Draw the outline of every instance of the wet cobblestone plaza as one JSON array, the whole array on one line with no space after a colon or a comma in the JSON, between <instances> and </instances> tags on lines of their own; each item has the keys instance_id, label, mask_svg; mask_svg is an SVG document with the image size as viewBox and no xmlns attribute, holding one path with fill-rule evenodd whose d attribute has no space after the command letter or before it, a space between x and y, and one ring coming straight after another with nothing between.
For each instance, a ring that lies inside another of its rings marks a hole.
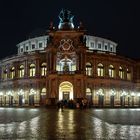
<instances>
[{"instance_id":1,"label":"wet cobblestone plaza","mask_svg":"<svg viewBox=\"0 0 140 140\"><path fill-rule=\"evenodd\" d=\"M31 109L27 108L0 108L0 139L36 139L43 140L41 139L55 140L59 139L72 140L78 140L83 139L81 140L104 139L129 139L140 140L140 109L86 109L82 110L78 109L64 109L64 111L55 109L35 108Z\"/></svg>"}]
</instances>

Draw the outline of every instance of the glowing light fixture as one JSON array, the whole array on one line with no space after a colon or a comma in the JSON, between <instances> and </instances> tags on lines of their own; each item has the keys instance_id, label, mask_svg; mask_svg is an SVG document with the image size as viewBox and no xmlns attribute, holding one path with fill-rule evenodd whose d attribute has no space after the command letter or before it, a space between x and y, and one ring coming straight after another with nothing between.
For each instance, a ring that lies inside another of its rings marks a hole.
<instances>
[{"instance_id":1,"label":"glowing light fixture","mask_svg":"<svg viewBox=\"0 0 140 140\"><path fill-rule=\"evenodd\" d=\"M133 92L131 92L131 96L135 96L135 93Z\"/></svg>"},{"instance_id":2,"label":"glowing light fixture","mask_svg":"<svg viewBox=\"0 0 140 140\"><path fill-rule=\"evenodd\" d=\"M129 94L127 92L123 90L121 96L127 96Z\"/></svg>"},{"instance_id":3,"label":"glowing light fixture","mask_svg":"<svg viewBox=\"0 0 140 140\"><path fill-rule=\"evenodd\" d=\"M0 92L0 96L4 95L3 94L3 92Z\"/></svg>"},{"instance_id":4,"label":"glowing light fixture","mask_svg":"<svg viewBox=\"0 0 140 140\"><path fill-rule=\"evenodd\" d=\"M115 90L113 89L110 90L110 95L113 96L117 95L116 94Z\"/></svg>"},{"instance_id":5,"label":"glowing light fixture","mask_svg":"<svg viewBox=\"0 0 140 140\"><path fill-rule=\"evenodd\" d=\"M24 95L24 92L22 88L18 93L18 95Z\"/></svg>"},{"instance_id":6,"label":"glowing light fixture","mask_svg":"<svg viewBox=\"0 0 140 140\"><path fill-rule=\"evenodd\" d=\"M99 89L97 92L97 95L101 95L104 96L103 89Z\"/></svg>"},{"instance_id":7,"label":"glowing light fixture","mask_svg":"<svg viewBox=\"0 0 140 140\"><path fill-rule=\"evenodd\" d=\"M12 92L10 90L9 92L8 90L7 95L12 96Z\"/></svg>"},{"instance_id":8,"label":"glowing light fixture","mask_svg":"<svg viewBox=\"0 0 140 140\"><path fill-rule=\"evenodd\" d=\"M35 95L36 93L37 92L33 89L30 90L30 95Z\"/></svg>"}]
</instances>

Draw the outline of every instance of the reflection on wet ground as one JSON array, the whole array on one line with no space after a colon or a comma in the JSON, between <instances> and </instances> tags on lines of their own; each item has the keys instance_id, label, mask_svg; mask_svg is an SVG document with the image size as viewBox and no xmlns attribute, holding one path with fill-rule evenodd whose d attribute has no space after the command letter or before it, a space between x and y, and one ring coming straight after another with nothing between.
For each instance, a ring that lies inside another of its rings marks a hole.
<instances>
[{"instance_id":1,"label":"reflection on wet ground","mask_svg":"<svg viewBox=\"0 0 140 140\"><path fill-rule=\"evenodd\" d=\"M44 139L55 140L59 139L78 140L83 139L81 140L98 139L129 139L140 140L140 109L96 109L76 110L64 109L64 111L59 110L55 109L37 109L17 108L0 108L0 139Z\"/></svg>"}]
</instances>

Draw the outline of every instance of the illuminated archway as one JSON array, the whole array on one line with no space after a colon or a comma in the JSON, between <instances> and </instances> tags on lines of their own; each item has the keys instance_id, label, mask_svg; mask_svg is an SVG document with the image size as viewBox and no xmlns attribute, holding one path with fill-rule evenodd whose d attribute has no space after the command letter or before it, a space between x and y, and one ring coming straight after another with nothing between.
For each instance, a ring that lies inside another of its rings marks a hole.
<instances>
[{"instance_id":1,"label":"illuminated archway","mask_svg":"<svg viewBox=\"0 0 140 140\"><path fill-rule=\"evenodd\" d=\"M72 99L72 101L74 97L73 94L73 87L72 83L68 82L69 81L66 81L62 82L59 86L59 100L68 100Z\"/></svg>"}]
</instances>

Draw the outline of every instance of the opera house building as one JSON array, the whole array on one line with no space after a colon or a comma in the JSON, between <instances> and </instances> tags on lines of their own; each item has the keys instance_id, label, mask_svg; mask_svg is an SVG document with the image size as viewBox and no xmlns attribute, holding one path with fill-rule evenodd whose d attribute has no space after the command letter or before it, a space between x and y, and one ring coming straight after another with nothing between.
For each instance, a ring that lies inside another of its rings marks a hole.
<instances>
[{"instance_id":1,"label":"opera house building","mask_svg":"<svg viewBox=\"0 0 140 140\"><path fill-rule=\"evenodd\" d=\"M90 35L86 31L81 22L80 22L78 27L74 27L73 16L69 10L62 10L59 15L59 22L58 27L54 27L52 22L46 32L35 37L30 38L17 44L17 54L0 60L0 106L38 106L55 105L60 100L73 100L75 101L83 99L87 99L91 103L93 107L140 107L140 61L128 58L118 55L117 50L117 43L107 39Z\"/></svg>"}]
</instances>

